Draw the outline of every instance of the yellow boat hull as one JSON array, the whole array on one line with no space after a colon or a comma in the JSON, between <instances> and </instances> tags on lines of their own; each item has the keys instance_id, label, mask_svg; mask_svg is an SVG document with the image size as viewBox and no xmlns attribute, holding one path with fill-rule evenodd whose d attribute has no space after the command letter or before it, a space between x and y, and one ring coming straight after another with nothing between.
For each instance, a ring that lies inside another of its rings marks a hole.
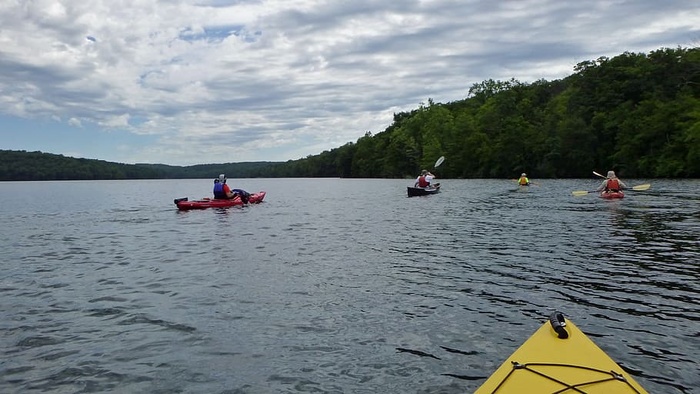
<instances>
[{"instance_id":1,"label":"yellow boat hull","mask_svg":"<svg viewBox=\"0 0 700 394\"><path fill-rule=\"evenodd\" d=\"M494 393L503 394L516 393L521 394L538 393L567 393L607 394L614 393L647 393L636 381L569 320L565 319L561 313L555 314L526 341L477 389L476 394Z\"/></svg>"}]
</instances>

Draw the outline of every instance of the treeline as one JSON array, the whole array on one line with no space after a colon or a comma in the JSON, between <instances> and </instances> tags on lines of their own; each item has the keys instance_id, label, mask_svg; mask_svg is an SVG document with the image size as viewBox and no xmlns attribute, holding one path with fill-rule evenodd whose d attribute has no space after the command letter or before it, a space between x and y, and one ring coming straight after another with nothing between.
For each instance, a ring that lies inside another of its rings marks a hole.
<instances>
[{"instance_id":1,"label":"treeline","mask_svg":"<svg viewBox=\"0 0 700 394\"><path fill-rule=\"evenodd\" d=\"M76 180L107 180L130 179L158 179L213 178L221 173L236 174L236 177L266 177L264 169L275 164L268 162L235 163L202 165L189 166L185 167L156 164L124 164L91 159L75 158L48 153L4 150L0 150L0 181Z\"/></svg>"},{"instance_id":2,"label":"treeline","mask_svg":"<svg viewBox=\"0 0 700 394\"><path fill-rule=\"evenodd\" d=\"M392 124L385 130L374 135L368 132L356 141L303 159L278 162L207 164L186 167L145 164L120 164L96 160L78 159L38 152L0 151L0 180L93 179L205 178L221 173L233 174L237 177L323 177L394 178L414 177L422 168L430 169L440 155L447 158L437 174L442 178L513 178L523 171L535 178L558 178L589 177L592 170L605 171L612 168L624 177L700 178L700 48L679 48L675 49L663 48L646 54L627 52L612 58L603 57L577 64L572 75L561 80L523 83L513 79L506 81L487 80L471 86L465 99L443 104L431 101L412 111L395 114Z\"/></svg>"},{"instance_id":3,"label":"treeline","mask_svg":"<svg viewBox=\"0 0 700 394\"><path fill-rule=\"evenodd\" d=\"M40 180L80 180L103 179L140 179L157 178L161 175L157 170L142 166L111 163L106 161L78 158L65 157L60 155L38 152L0 150L0 180L4 181L17 180L27 181Z\"/></svg>"}]
</instances>

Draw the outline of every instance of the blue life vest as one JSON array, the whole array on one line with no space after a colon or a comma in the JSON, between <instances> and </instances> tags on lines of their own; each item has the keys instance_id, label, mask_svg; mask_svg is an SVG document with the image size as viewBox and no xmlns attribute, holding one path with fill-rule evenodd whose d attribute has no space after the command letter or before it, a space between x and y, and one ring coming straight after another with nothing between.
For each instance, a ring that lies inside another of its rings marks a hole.
<instances>
[{"instance_id":1,"label":"blue life vest","mask_svg":"<svg viewBox=\"0 0 700 394\"><path fill-rule=\"evenodd\" d=\"M227 197L223 190L223 186L224 184L220 182L216 182L214 186L213 192L215 200L216 199L226 199Z\"/></svg>"}]
</instances>

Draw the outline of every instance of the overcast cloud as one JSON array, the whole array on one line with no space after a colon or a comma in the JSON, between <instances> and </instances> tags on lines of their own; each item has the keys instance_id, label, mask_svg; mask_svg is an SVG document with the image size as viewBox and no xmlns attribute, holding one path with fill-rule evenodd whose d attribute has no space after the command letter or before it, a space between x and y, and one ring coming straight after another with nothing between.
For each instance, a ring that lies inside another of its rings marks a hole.
<instances>
[{"instance_id":1,"label":"overcast cloud","mask_svg":"<svg viewBox=\"0 0 700 394\"><path fill-rule=\"evenodd\" d=\"M647 52L664 47L696 47L700 41L700 1L553 0L481 1L417 0L413 1L229 0L5 0L0 7L0 148L54 153L128 163L142 162L184 165L203 163L298 159L355 141L367 131L380 132L392 123L394 113L413 110L431 97L436 103L464 99L471 85L487 79L531 81L569 76L578 62L630 52Z\"/></svg>"}]
</instances>

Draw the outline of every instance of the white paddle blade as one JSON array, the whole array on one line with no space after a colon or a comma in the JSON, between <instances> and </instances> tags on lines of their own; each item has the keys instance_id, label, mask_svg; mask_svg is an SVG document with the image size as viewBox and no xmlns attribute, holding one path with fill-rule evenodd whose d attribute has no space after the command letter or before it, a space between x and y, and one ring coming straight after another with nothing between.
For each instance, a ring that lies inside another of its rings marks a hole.
<instances>
[{"instance_id":1,"label":"white paddle blade","mask_svg":"<svg viewBox=\"0 0 700 394\"><path fill-rule=\"evenodd\" d=\"M633 190L638 191L642 191L647 190L649 189L651 185L649 184L641 184L643 185L639 185L632 187Z\"/></svg>"},{"instance_id":2,"label":"white paddle blade","mask_svg":"<svg viewBox=\"0 0 700 394\"><path fill-rule=\"evenodd\" d=\"M581 196L589 194L589 191L574 191L573 190L572 195L577 196Z\"/></svg>"},{"instance_id":3,"label":"white paddle blade","mask_svg":"<svg viewBox=\"0 0 700 394\"><path fill-rule=\"evenodd\" d=\"M436 162L434 167L436 168L442 164L444 162L445 158L444 156L441 156Z\"/></svg>"}]
</instances>

